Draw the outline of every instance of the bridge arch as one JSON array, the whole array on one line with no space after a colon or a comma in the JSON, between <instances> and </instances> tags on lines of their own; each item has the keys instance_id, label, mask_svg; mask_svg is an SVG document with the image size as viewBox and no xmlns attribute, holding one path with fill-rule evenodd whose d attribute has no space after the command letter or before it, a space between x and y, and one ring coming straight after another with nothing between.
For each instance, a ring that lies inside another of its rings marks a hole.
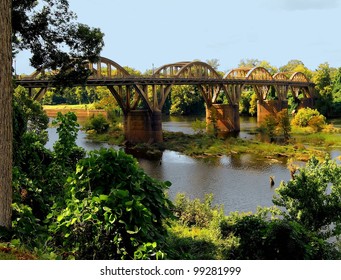
<instances>
[{"instance_id":1,"label":"bridge arch","mask_svg":"<svg viewBox=\"0 0 341 280\"><path fill-rule=\"evenodd\" d=\"M91 79L96 78L98 79L105 78L129 77L130 75L127 70L117 63L116 62L104 57L100 57L100 58L97 62L93 63L88 63L88 67L92 72L92 73L89 78Z\"/></svg>"},{"instance_id":2,"label":"bridge arch","mask_svg":"<svg viewBox=\"0 0 341 280\"><path fill-rule=\"evenodd\" d=\"M304 98L313 98L313 88L308 85L308 84L312 82L309 79L304 73L300 72L294 72L289 79L290 81L295 82L301 82L302 84L302 86L291 86L291 89L293 93L295 98L298 98L301 92L304 96Z\"/></svg>"},{"instance_id":3,"label":"bridge arch","mask_svg":"<svg viewBox=\"0 0 341 280\"><path fill-rule=\"evenodd\" d=\"M221 79L221 75L211 66L208 64L204 62L198 61L194 61L183 65L183 66L179 71L176 76L178 77L187 78L208 78Z\"/></svg>"},{"instance_id":4,"label":"bridge arch","mask_svg":"<svg viewBox=\"0 0 341 280\"><path fill-rule=\"evenodd\" d=\"M276 84L275 87L277 94L278 99L282 101L288 100L287 99L287 98L289 87L287 83L282 83L280 84ZM289 81L289 79L286 73L282 72L279 72L273 75L273 79L277 81L281 81L284 82Z\"/></svg>"},{"instance_id":5,"label":"bridge arch","mask_svg":"<svg viewBox=\"0 0 341 280\"><path fill-rule=\"evenodd\" d=\"M177 76L177 75L181 68L186 65L190 63L191 62L187 62L183 61L185 62L178 62L164 65L156 69L154 73L155 76L170 77L172 77Z\"/></svg>"},{"instance_id":6,"label":"bridge arch","mask_svg":"<svg viewBox=\"0 0 341 280\"><path fill-rule=\"evenodd\" d=\"M269 71L263 67L258 66L251 69L245 76L246 80L261 81L273 81L273 78ZM263 83L258 84L260 85L256 84L253 86L258 97L258 100L266 100L271 87L271 86L268 85ZM247 81L246 82L247 85Z\"/></svg>"},{"instance_id":7,"label":"bridge arch","mask_svg":"<svg viewBox=\"0 0 341 280\"><path fill-rule=\"evenodd\" d=\"M307 82L309 83L310 81L304 73L300 72L296 72L294 73L293 73L289 79L291 81L302 82L307 83Z\"/></svg>"},{"instance_id":8,"label":"bridge arch","mask_svg":"<svg viewBox=\"0 0 341 280\"><path fill-rule=\"evenodd\" d=\"M288 81L289 79L288 77L285 73L281 72L277 72L279 73L275 73L273 76L273 79L279 81Z\"/></svg>"},{"instance_id":9,"label":"bridge arch","mask_svg":"<svg viewBox=\"0 0 341 280\"><path fill-rule=\"evenodd\" d=\"M246 74L245 78L249 80L266 80L270 81L274 79L273 78L269 71L263 67L255 67L251 69L250 69L248 73Z\"/></svg>"},{"instance_id":10,"label":"bridge arch","mask_svg":"<svg viewBox=\"0 0 341 280\"><path fill-rule=\"evenodd\" d=\"M238 68L232 69L225 74L223 78L224 79L245 79L245 78L247 74L251 69L252 68L242 67L240 68Z\"/></svg>"}]
</instances>

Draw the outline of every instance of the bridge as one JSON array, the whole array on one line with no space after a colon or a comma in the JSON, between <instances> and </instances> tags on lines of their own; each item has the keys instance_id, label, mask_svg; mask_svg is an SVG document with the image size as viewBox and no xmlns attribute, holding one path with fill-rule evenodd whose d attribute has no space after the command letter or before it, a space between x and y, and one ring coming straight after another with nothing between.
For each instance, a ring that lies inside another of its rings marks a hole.
<instances>
[{"instance_id":1,"label":"bridge","mask_svg":"<svg viewBox=\"0 0 341 280\"><path fill-rule=\"evenodd\" d=\"M271 75L264 67L244 68L236 68L223 75L219 73L208 64L200 61L189 61L166 64L153 71L152 75L136 76L132 75L123 67L108 58L101 57L97 63L87 63L86 66L92 73L84 83L75 83L74 86L105 86L110 90L124 114L124 127L126 139L132 143L143 142L163 142L161 112L173 85L195 85L201 92L206 105L206 118L207 124L213 123L221 133L226 133L240 130L239 111L239 103L243 88L247 86L253 87L258 99L257 110L258 121L260 122L269 114L275 114L289 106L287 100L289 89L299 102L301 107L312 107L314 100L314 85L302 72L288 73L278 73ZM31 76L18 77L16 84L28 88L34 99L39 100L43 97L47 89L58 86L55 81L42 71L36 71ZM217 99L222 94L226 97L228 104L218 104ZM271 87L275 92L275 100L268 100ZM32 89L39 89L34 96ZM139 108L143 103L143 109Z\"/></svg>"}]
</instances>

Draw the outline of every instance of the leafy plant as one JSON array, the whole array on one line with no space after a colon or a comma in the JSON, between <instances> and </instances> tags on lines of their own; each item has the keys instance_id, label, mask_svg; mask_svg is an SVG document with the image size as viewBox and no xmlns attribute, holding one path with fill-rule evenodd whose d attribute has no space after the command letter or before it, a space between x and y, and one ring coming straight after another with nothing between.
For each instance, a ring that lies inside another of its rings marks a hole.
<instances>
[{"instance_id":1,"label":"leafy plant","mask_svg":"<svg viewBox=\"0 0 341 280\"><path fill-rule=\"evenodd\" d=\"M109 123L102 113L97 115L98 116L93 115L88 119L84 126L84 129L88 131L90 130L94 130L95 132L99 134L107 132L109 129Z\"/></svg>"},{"instance_id":2,"label":"leafy plant","mask_svg":"<svg viewBox=\"0 0 341 280\"><path fill-rule=\"evenodd\" d=\"M199 199L190 200L184 193L180 193L176 196L174 204L175 206L174 211L176 215L183 224L188 226L207 227L212 223L220 219L223 215L223 207L219 206L212 207L213 195L208 193L202 203Z\"/></svg>"},{"instance_id":3,"label":"leafy plant","mask_svg":"<svg viewBox=\"0 0 341 280\"><path fill-rule=\"evenodd\" d=\"M77 134L78 136L79 125L77 122L77 117L74 112L69 112L64 115L61 113L59 111L56 118L53 122L54 125L58 125L57 131L59 138L53 146L55 155L55 161L59 164L63 165L67 167L73 168L78 161L85 156L85 152L83 148L79 148L76 144Z\"/></svg>"},{"instance_id":4,"label":"leafy plant","mask_svg":"<svg viewBox=\"0 0 341 280\"><path fill-rule=\"evenodd\" d=\"M72 257L79 259L130 259L141 256L144 260L147 253L150 258L160 257L158 248L149 244L155 242L162 242L166 233L163 222L173 216L170 208L173 204L165 197L165 191L171 184L157 181L144 173L135 159L121 151L116 151L112 149L102 149L98 151L90 152L88 157L79 161L75 172L68 180L66 187L66 205L60 209L57 203L53 211L48 218L53 220L50 230L53 237L50 241L57 247L62 246L65 251Z\"/></svg>"},{"instance_id":5,"label":"leafy plant","mask_svg":"<svg viewBox=\"0 0 341 280\"><path fill-rule=\"evenodd\" d=\"M277 115L275 116L271 114L267 115L264 120L261 124L260 129L260 131L270 139L270 142L272 142L277 138L283 137L286 142L290 137L290 133L291 129L287 108L277 113Z\"/></svg>"},{"instance_id":6,"label":"leafy plant","mask_svg":"<svg viewBox=\"0 0 341 280\"><path fill-rule=\"evenodd\" d=\"M269 219L260 215L247 215L243 214L226 218L221 223L221 230L224 237L229 238L236 237L238 240L231 249L229 253L233 259L249 259L253 260L282 259L329 259L338 258L336 250L327 242L319 238L315 233L308 230L301 224L295 221L291 221L286 219Z\"/></svg>"},{"instance_id":7,"label":"leafy plant","mask_svg":"<svg viewBox=\"0 0 341 280\"><path fill-rule=\"evenodd\" d=\"M319 113L316 109L306 108L301 108L294 117L291 123L293 125L295 125L301 127L310 127L314 129L314 131L320 131L325 124L326 124L326 120L324 116Z\"/></svg>"},{"instance_id":8,"label":"leafy plant","mask_svg":"<svg viewBox=\"0 0 341 280\"><path fill-rule=\"evenodd\" d=\"M286 208L286 210L282 212L283 216L291 220L298 222L311 231L316 232L324 239L328 239L332 236L338 236L341 231L341 166L328 158L324 161L320 162L314 157L308 161L305 167L300 168L292 180L286 183L282 182L276 190L277 195L272 199L275 205Z\"/></svg>"}]
</instances>

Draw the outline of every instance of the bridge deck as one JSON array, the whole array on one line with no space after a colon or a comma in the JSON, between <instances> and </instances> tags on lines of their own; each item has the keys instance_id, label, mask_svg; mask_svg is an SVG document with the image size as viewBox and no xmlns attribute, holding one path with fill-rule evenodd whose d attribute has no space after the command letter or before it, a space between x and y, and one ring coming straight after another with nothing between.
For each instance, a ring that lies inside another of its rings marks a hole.
<instances>
[{"instance_id":1,"label":"bridge deck","mask_svg":"<svg viewBox=\"0 0 341 280\"><path fill-rule=\"evenodd\" d=\"M300 87L313 87L315 83L308 82L285 80L262 80L240 79L228 79L206 78L193 78L171 77L166 78L150 76L139 77L131 76L133 77L113 78L90 78L84 83L74 83L74 86L80 85L95 86L122 86L145 85L204 85L202 84L211 85L249 85L272 86L276 85ZM37 79L23 78L16 80L16 84L29 88L44 88L57 86L57 82L52 79L51 80L45 79Z\"/></svg>"}]
</instances>

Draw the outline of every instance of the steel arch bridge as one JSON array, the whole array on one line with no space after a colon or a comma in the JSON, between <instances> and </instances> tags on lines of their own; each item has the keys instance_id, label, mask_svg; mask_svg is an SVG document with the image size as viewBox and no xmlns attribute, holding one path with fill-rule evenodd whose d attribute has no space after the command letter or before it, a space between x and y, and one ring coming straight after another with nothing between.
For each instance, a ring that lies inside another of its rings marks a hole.
<instances>
[{"instance_id":1,"label":"steel arch bridge","mask_svg":"<svg viewBox=\"0 0 341 280\"><path fill-rule=\"evenodd\" d=\"M87 68L92 72L85 84L89 86L107 86L124 112L130 109L136 108L138 102L141 98L146 104L148 109L152 111L157 110L161 110L170 91L172 85L194 85L198 86L202 93L205 101L208 106L216 103L219 92L224 92L230 104L238 104L240 96L240 90L245 86L252 86L257 94L259 100L266 100L271 86L275 88L278 100L286 100L289 88L296 97L301 91L305 97L314 97L314 85L302 72L290 73L278 73L271 75L264 67L244 68L237 68L231 70L223 76L208 64L200 61L189 62L189 61L173 63L164 65L155 70L154 74L147 76L136 76L130 75L126 69L115 62L107 58L101 57L97 63L87 63ZM33 74L17 79L16 83L27 88L39 88L40 90L34 98L41 99L46 89L55 86L54 81L46 76L43 71L36 71ZM148 90L148 86L152 87L152 95Z\"/></svg>"},{"instance_id":2,"label":"steel arch bridge","mask_svg":"<svg viewBox=\"0 0 341 280\"><path fill-rule=\"evenodd\" d=\"M217 102L218 95L224 94L228 101L229 105L238 108L239 102L243 88L247 86L254 88L260 103L265 102L268 97L271 88L275 89L276 99L280 102L285 102L287 98L290 89L296 98L299 94L303 94L304 98L313 100L314 96L314 85L302 72L290 73L277 73L273 76L264 67L244 68L239 68L233 69L224 75L219 73L207 63L199 61L185 61L167 64L160 67L155 70L152 75L135 76L130 74L126 69L114 61L104 57L100 57L96 63L86 63L86 67L91 71L91 74L85 82L81 84L74 84L74 86L104 86L108 88L121 108L125 116L132 115L142 100L150 116L160 113L173 85L193 85L198 87L204 99L208 109L215 106ZM42 98L48 88L57 86L56 82L52 79L43 71L37 71L30 75L23 77L17 77L16 84L28 88L31 93L33 88L39 89L33 98L38 100ZM238 123L229 130L239 130ZM228 116L220 116L225 119ZM239 122L239 119L231 122ZM232 115L236 115L235 111Z\"/></svg>"}]
</instances>

